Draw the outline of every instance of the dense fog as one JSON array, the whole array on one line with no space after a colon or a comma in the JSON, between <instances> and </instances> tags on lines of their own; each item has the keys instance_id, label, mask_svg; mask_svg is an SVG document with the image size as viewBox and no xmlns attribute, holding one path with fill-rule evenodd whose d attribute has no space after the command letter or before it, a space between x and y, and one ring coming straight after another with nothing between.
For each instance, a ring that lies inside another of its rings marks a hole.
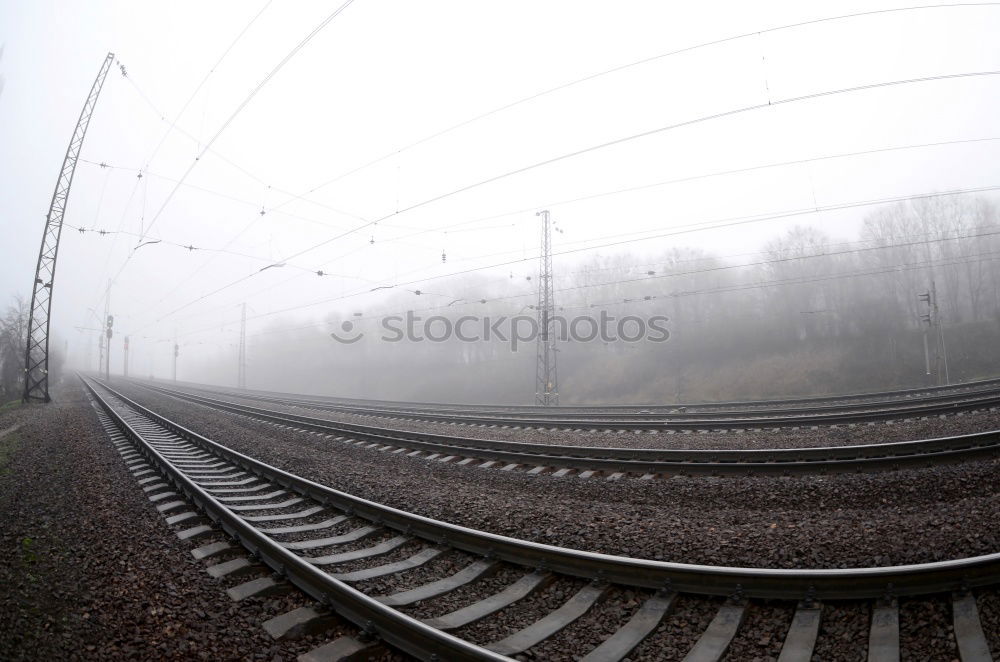
<instances>
[{"instance_id":1,"label":"dense fog","mask_svg":"<svg viewBox=\"0 0 1000 662\"><path fill-rule=\"evenodd\" d=\"M556 272L555 291L558 312L564 316L668 316L668 341L613 342L572 340L558 343L559 389L562 403L671 402L834 393L945 383L945 360L952 383L1000 374L1000 217L992 200L980 197L940 196L898 203L865 216L861 236L854 242L835 242L815 228L797 227L770 241L760 253L721 257L698 249L670 248L652 259L639 259L626 253L593 257L565 273ZM422 338L422 321L438 314L453 321L464 315L493 318L535 315L533 281L524 280L522 297L494 300L491 293L508 291L510 277L497 281L480 276L440 284L465 300L448 305L407 308L390 298L381 311L298 327L277 319L247 339L247 387L382 399L533 403L536 345L532 340L511 348L510 339L467 343L454 339L387 342L382 317L413 312ZM237 377L237 347L231 343L213 358L192 364L179 357L178 379L235 386ZM920 298L934 283L942 328L921 318L931 310ZM331 338L346 318L363 337L348 345ZM432 337L444 332L443 322L430 326ZM929 376L923 343L928 335ZM413 302L409 292L397 299ZM479 328L472 322L466 335Z\"/></svg>"}]
</instances>

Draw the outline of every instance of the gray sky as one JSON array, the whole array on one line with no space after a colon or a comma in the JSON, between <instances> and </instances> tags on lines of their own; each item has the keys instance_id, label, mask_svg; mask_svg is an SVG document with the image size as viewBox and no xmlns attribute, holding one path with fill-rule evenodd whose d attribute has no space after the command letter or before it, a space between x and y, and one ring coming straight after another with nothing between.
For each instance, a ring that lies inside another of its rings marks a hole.
<instances>
[{"instance_id":1,"label":"gray sky","mask_svg":"<svg viewBox=\"0 0 1000 662\"><path fill-rule=\"evenodd\" d=\"M104 55L111 49L129 74L111 69L81 156L116 168L79 163L66 219L70 225L132 233L102 237L65 228L57 276L53 328L78 356L91 336L72 327L93 325L109 277L118 334L131 334L140 370L168 374L169 342L177 333L193 358L232 349L241 301L251 306L250 334L273 325L305 324L348 312L378 310L392 292L373 288L537 255L538 209L549 208L565 234L557 234L556 251L664 234L695 224L938 191L1000 185L998 157L1000 135L1000 76L981 76L878 88L774 105L657 133L545 165L414 208L442 194L562 155L678 123L810 94L913 78L1000 70L1000 5L885 13L767 32L647 62L537 97L423 142L424 138L516 101L596 73L694 45L802 21L906 5L890 2L424 2L357 0L324 28L236 115L164 207L175 183L258 83L338 5L327 2L2 2L1 6L0 193L4 211L0 249L0 300L28 294L45 214L73 125ZM699 246L722 255L751 251L795 223L813 225L840 239L854 239L867 207L690 233L556 257L557 270L593 255L627 251L641 258L677 245ZM961 140L973 142L818 161L660 186L568 203L583 196L723 171L855 152ZM486 270L520 292L535 263ZM428 281L415 305L432 305L452 295ZM191 94L258 11L260 15L195 94ZM141 237L165 240L133 252ZM283 268L257 270L298 253ZM196 246L191 252L165 242Z\"/></svg>"}]
</instances>

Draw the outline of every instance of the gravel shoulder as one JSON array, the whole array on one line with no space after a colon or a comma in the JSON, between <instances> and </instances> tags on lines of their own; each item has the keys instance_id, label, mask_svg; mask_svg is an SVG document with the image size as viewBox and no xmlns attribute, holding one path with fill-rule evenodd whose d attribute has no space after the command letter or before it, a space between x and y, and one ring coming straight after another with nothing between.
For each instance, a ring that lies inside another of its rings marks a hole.
<instances>
[{"instance_id":1,"label":"gravel shoulder","mask_svg":"<svg viewBox=\"0 0 1000 662\"><path fill-rule=\"evenodd\" d=\"M0 601L0 658L7 660L155 659L160 660L288 660L328 639L315 638L276 644L261 627L264 620L305 602L301 594L233 603L224 592L229 583L208 577L204 563L193 559L189 550L200 543L180 542L150 503L99 426L95 414L78 385L70 385L51 404L17 407L0 412L0 430L23 423L19 431L0 439ZM355 631L341 624L330 634Z\"/></svg>"},{"instance_id":2,"label":"gravel shoulder","mask_svg":"<svg viewBox=\"0 0 1000 662\"><path fill-rule=\"evenodd\" d=\"M736 565L830 566L914 562L997 550L997 462L978 462L938 469L828 478L695 479L611 482L574 478L562 479L467 468L384 454L255 423L135 388L129 395L217 441L338 488L430 516L531 539L633 556ZM211 580L189 553L192 544L179 542L148 502L103 433L79 386L62 393L58 404L0 411L0 431L21 423L19 431L0 438L0 614L0 648L3 659L248 659L287 660L350 628L342 624L326 636L275 645L259 626L266 618L306 603L301 594L233 604L223 590L240 580ZM524 659L574 660L610 634L649 594L615 586L592 611ZM901 642L904 661L957 657L946 599L901 601ZM713 617L720 600L681 596L674 611L628 659L655 661L681 659ZM846 603L826 605L816 660L856 660L865 657L869 605ZM791 605L753 602L727 660L774 659L787 628ZM563 577L518 605L461 632L482 644L496 640L562 603L582 583ZM418 618L443 613L506 585L524 571L505 566L472 586L406 610ZM392 592L462 566L466 555L451 553L408 576L366 582L373 593ZM984 628L995 651L1000 613L995 589L978 592ZM404 659L389 653L380 659Z\"/></svg>"}]
</instances>

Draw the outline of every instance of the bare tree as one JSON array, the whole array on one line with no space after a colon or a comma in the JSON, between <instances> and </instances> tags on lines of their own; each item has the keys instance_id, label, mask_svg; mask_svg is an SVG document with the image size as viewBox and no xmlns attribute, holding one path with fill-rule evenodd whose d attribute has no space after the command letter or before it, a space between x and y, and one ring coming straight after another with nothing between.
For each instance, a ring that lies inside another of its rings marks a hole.
<instances>
[{"instance_id":1,"label":"bare tree","mask_svg":"<svg viewBox=\"0 0 1000 662\"><path fill-rule=\"evenodd\" d=\"M0 319L0 400L6 402L19 396L23 387L24 367L24 354L27 337L28 315L28 305L22 297L17 296Z\"/></svg>"}]
</instances>

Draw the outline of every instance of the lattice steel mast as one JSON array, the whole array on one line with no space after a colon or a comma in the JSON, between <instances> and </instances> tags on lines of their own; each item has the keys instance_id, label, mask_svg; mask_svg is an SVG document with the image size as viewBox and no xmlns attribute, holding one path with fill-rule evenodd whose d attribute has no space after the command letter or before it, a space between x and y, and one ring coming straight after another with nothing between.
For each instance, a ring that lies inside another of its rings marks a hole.
<instances>
[{"instance_id":1,"label":"lattice steel mast","mask_svg":"<svg viewBox=\"0 0 1000 662\"><path fill-rule=\"evenodd\" d=\"M54 192L47 217L37 264L30 309L25 360L25 384L23 398L26 402L30 400L50 401L48 381L49 326L53 283L55 274L56 262L64 215L76 165L90 119L107 74L114 59L113 53L108 53L94 82L83 108L68 148Z\"/></svg>"},{"instance_id":2,"label":"lattice steel mast","mask_svg":"<svg viewBox=\"0 0 1000 662\"><path fill-rule=\"evenodd\" d=\"M535 214L543 219L537 307L539 333L536 346L536 404L543 406L554 406L559 404L557 363L555 343L557 335L554 331L555 319L555 308L553 290L551 236L551 224L549 212L545 210Z\"/></svg>"}]
</instances>

